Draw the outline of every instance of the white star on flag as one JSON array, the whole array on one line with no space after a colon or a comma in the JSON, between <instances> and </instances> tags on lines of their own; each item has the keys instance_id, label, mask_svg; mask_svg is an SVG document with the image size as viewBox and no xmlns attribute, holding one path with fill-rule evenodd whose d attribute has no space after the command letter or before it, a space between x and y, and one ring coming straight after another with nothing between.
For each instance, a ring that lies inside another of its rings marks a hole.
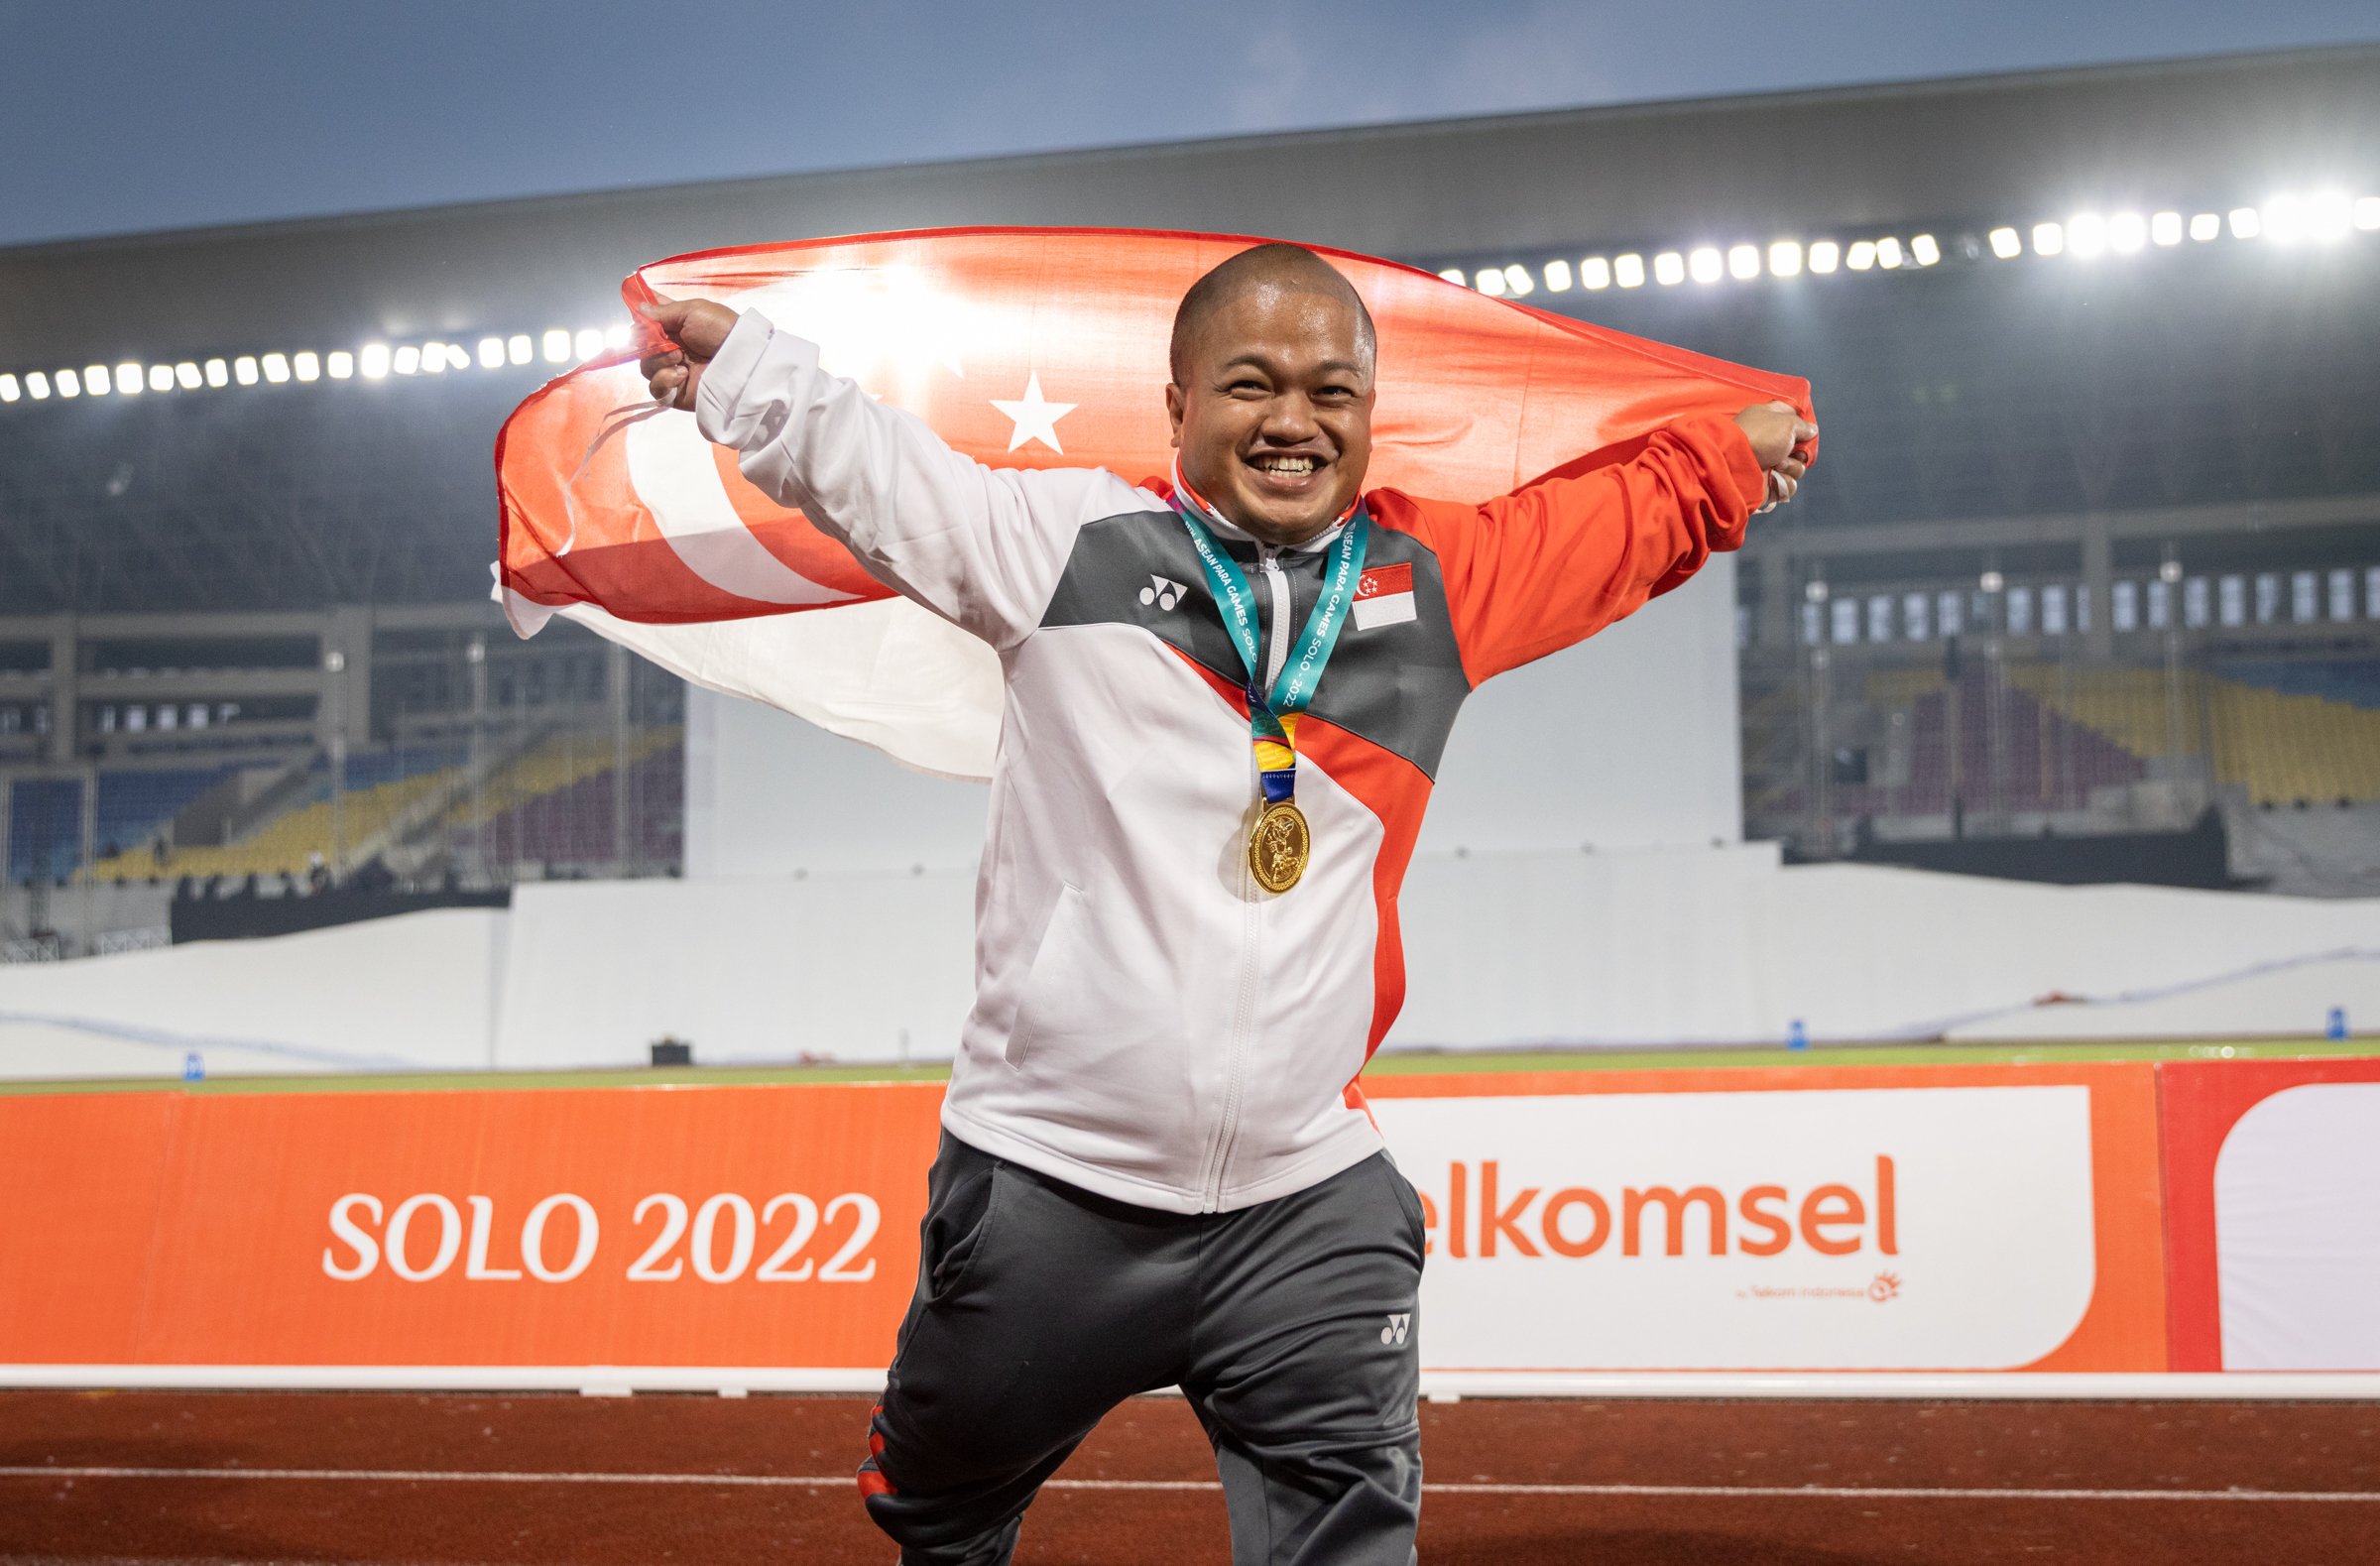
<instances>
[{"instance_id":1,"label":"white star on flag","mask_svg":"<svg viewBox=\"0 0 2380 1566\"><path fill-rule=\"evenodd\" d=\"M1007 449L1012 452L1030 440L1039 440L1060 454L1064 454L1055 427L1057 421L1080 405L1051 403L1044 400L1036 373L1028 374L1028 383L1022 400L990 400L992 405L1015 423Z\"/></svg>"}]
</instances>

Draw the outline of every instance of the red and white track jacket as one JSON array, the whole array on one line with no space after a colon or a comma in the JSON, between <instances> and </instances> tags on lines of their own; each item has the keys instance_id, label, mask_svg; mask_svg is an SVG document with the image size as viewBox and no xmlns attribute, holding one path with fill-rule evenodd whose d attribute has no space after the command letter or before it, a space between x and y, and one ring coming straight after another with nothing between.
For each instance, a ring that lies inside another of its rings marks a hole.
<instances>
[{"instance_id":1,"label":"red and white track jacket","mask_svg":"<svg viewBox=\"0 0 2380 1566\"><path fill-rule=\"evenodd\" d=\"M1404 986L1396 898L1457 707L1480 680L1581 641L1690 576L1713 551L1736 548L1765 481L1747 439L1729 420L1685 421L1655 433L1629 461L1547 477L1479 507L1374 490L1364 585L1298 734L1298 801L1312 825L1313 859L1297 887L1273 897L1252 883L1243 849L1258 793L1239 663L1185 529L1160 491L1101 470L993 470L953 451L922 422L819 368L816 347L747 312L699 383L698 423L757 486L842 540L869 573L994 647L1005 670L1005 707L977 896L976 992L941 1117L948 1132L978 1148L1118 1200L1183 1213L1241 1209L1318 1183L1382 1146L1355 1080L1399 1012ZM1328 535L1295 551L1227 539L1261 603L1266 688L1319 593Z\"/></svg>"}]
</instances>

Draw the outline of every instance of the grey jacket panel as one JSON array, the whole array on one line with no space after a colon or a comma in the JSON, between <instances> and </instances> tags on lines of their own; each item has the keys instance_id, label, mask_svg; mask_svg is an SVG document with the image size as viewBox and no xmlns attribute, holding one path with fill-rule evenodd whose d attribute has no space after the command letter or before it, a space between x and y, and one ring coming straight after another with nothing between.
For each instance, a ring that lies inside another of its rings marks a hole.
<instances>
[{"instance_id":1,"label":"grey jacket panel","mask_svg":"<svg viewBox=\"0 0 2380 1566\"><path fill-rule=\"evenodd\" d=\"M1366 568L1411 564L1415 618L1366 629L1347 621L1308 711L1402 758L1433 779L1457 712L1470 687L1457 648L1436 555L1412 536L1373 521L1367 546ZM1102 624L1136 625L1234 686L1246 687L1250 677L1208 587L1205 571L1182 521L1169 510L1112 517L1083 527L1040 624L1046 628ZM1293 635L1300 631L1322 592L1328 551L1282 551L1278 557L1290 585ZM1255 585L1262 647L1271 635L1269 596L1257 581L1255 545L1222 541Z\"/></svg>"}]
</instances>

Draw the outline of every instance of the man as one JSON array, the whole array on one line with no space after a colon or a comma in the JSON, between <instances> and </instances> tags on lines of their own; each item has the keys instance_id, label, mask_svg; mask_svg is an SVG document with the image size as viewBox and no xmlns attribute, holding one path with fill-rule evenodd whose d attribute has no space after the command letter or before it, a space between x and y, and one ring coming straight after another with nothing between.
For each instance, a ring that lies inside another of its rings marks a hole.
<instances>
[{"instance_id":1,"label":"man","mask_svg":"<svg viewBox=\"0 0 2380 1566\"><path fill-rule=\"evenodd\" d=\"M916 1284L860 1478L868 1508L912 1566L990 1566L1010 1559L1030 1498L1104 1413L1130 1394L1178 1384L1212 1438L1231 1512L1235 1562L1407 1566L1419 1511L1416 1294L1425 1240L1418 1197L1389 1162L1355 1081L1402 1001L1394 897L1456 707L1479 680L1591 636L1739 542L1749 512L1793 493L1814 428L1780 404L1663 429L1629 462L1547 479L1481 508L1363 490L1373 399L1373 326L1353 287L1311 251L1265 244L1227 260L1188 291L1176 318L1167 401L1178 455L1171 485L1143 489L1103 470L993 471L951 451L919 422L819 369L813 345L713 303L663 302L652 316L674 346L643 361L654 397L691 411L758 486L845 542L870 573L994 646L1003 662L1006 706L978 897L978 984L943 1112Z\"/></svg>"}]
</instances>

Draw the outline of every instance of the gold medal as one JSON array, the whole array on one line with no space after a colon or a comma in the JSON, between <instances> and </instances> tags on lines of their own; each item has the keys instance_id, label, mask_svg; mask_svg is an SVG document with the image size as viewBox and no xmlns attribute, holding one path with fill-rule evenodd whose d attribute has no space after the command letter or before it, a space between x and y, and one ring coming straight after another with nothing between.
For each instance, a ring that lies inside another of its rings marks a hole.
<instances>
[{"instance_id":1,"label":"gold medal","mask_svg":"<svg viewBox=\"0 0 2380 1566\"><path fill-rule=\"evenodd\" d=\"M1293 801L1283 800L1264 806L1250 833L1248 854L1250 868L1256 882L1271 894L1282 894L1297 884L1310 858L1311 840L1307 821Z\"/></svg>"}]
</instances>

